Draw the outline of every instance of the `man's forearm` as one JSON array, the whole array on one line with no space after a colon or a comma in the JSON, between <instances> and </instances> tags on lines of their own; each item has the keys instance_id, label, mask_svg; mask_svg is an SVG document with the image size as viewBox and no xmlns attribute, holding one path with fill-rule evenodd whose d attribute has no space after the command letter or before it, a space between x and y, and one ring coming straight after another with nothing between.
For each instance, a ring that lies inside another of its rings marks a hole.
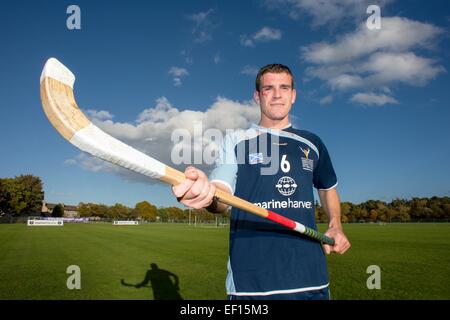
<instances>
[{"instance_id":1,"label":"man's forearm","mask_svg":"<svg viewBox=\"0 0 450 320\"><path fill-rule=\"evenodd\" d=\"M342 229L341 218L340 201L339 196L335 188L330 190L320 190L318 191L322 206L327 214L329 222L328 221L329 228L337 228Z\"/></svg>"},{"instance_id":2,"label":"man's forearm","mask_svg":"<svg viewBox=\"0 0 450 320\"><path fill-rule=\"evenodd\" d=\"M319 190L319 196L321 200L322 205L328 216L329 220L329 228L325 234L331 237L335 240L335 244L333 246L323 245L324 250L328 255L332 252L343 254L349 249L351 245L344 233L341 222L340 200L336 189L335 188L328 190Z\"/></svg>"}]
</instances>

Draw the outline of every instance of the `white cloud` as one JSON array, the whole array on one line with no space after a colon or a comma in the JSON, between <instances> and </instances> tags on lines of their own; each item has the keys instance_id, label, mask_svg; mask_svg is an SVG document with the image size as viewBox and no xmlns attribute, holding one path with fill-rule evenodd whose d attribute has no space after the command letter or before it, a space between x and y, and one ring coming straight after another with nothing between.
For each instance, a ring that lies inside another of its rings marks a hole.
<instances>
[{"instance_id":1,"label":"white cloud","mask_svg":"<svg viewBox=\"0 0 450 320\"><path fill-rule=\"evenodd\" d=\"M194 42L201 43L212 40L212 33L217 25L213 21L212 17L214 13L214 9L209 9L209 10L193 14L187 15L186 18L194 23L194 27L192 29L192 33L194 37Z\"/></svg>"},{"instance_id":2,"label":"white cloud","mask_svg":"<svg viewBox=\"0 0 450 320\"><path fill-rule=\"evenodd\" d=\"M381 89L384 93L391 94L392 91L387 87L382 87Z\"/></svg>"},{"instance_id":3,"label":"white cloud","mask_svg":"<svg viewBox=\"0 0 450 320\"><path fill-rule=\"evenodd\" d=\"M259 41L264 42L275 40L280 40L282 35L281 31L277 29L266 27L264 27L256 33L254 34L253 38L255 41Z\"/></svg>"},{"instance_id":4,"label":"white cloud","mask_svg":"<svg viewBox=\"0 0 450 320\"><path fill-rule=\"evenodd\" d=\"M176 87L178 87L182 85L181 79L177 77L173 78L173 85Z\"/></svg>"},{"instance_id":5,"label":"white cloud","mask_svg":"<svg viewBox=\"0 0 450 320\"><path fill-rule=\"evenodd\" d=\"M390 84L394 82L399 82L409 84L415 86L422 86L434 78L439 74L445 71L444 67L437 65L434 60L416 56L413 52L403 53L382 53L380 52L372 55L366 63L361 66L362 72L367 72L370 74L366 79L369 84L374 85Z\"/></svg>"},{"instance_id":6,"label":"white cloud","mask_svg":"<svg viewBox=\"0 0 450 320\"><path fill-rule=\"evenodd\" d=\"M270 10L275 10L283 13L295 20L302 18L305 14L312 17L312 24L315 26L321 26L327 24L336 24L345 19L351 18L360 20L367 16L366 9L370 4L376 4L382 7L393 0L328 0L324 1L310 0L265 0L262 2L264 7Z\"/></svg>"},{"instance_id":7,"label":"white cloud","mask_svg":"<svg viewBox=\"0 0 450 320\"><path fill-rule=\"evenodd\" d=\"M166 97L161 97L156 100L156 107L146 109L139 114L136 122L139 124L148 122L153 123L162 123L166 122L175 117L179 114L179 110L173 107L170 103Z\"/></svg>"},{"instance_id":8,"label":"white cloud","mask_svg":"<svg viewBox=\"0 0 450 320\"><path fill-rule=\"evenodd\" d=\"M120 140L170 166L178 167L172 163L171 152L175 145L171 140L172 133L177 129L186 129L193 137L195 124L201 124L204 133L208 129L216 129L223 133L228 129L244 129L249 127L251 123L257 123L260 115L259 106L252 101L239 102L220 97L205 111L188 110L175 107L164 96L156 100L154 107L143 110L132 123L115 122L109 119L102 121L96 120L96 124L99 128ZM147 179L124 169L85 154L80 154L77 158L65 160L65 164L76 164L87 170L95 172L113 172L128 180L148 181ZM217 148L213 141L203 140L203 148ZM211 166L197 165L202 169L208 171ZM182 165L179 169L184 170L185 165Z\"/></svg>"},{"instance_id":9,"label":"white cloud","mask_svg":"<svg viewBox=\"0 0 450 320\"><path fill-rule=\"evenodd\" d=\"M77 164L77 161L73 159L68 159L64 161L64 164L70 165L74 165Z\"/></svg>"},{"instance_id":10,"label":"white cloud","mask_svg":"<svg viewBox=\"0 0 450 320\"><path fill-rule=\"evenodd\" d=\"M117 172L120 170L119 167L115 166L112 164L104 161L98 158L92 157L85 153L83 153L78 155L75 159L68 159L74 161L70 164L78 164L86 170L93 172Z\"/></svg>"},{"instance_id":11,"label":"white cloud","mask_svg":"<svg viewBox=\"0 0 450 320\"><path fill-rule=\"evenodd\" d=\"M189 74L187 70L184 68L175 67L171 67L169 71L169 74L174 76L176 77L180 77L185 76Z\"/></svg>"},{"instance_id":12,"label":"white cloud","mask_svg":"<svg viewBox=\"0 0 450 320\"><path fill-rule=\"evenodd\" d=\"M222 59L219 53L216 53L213 58L214 64L218 64L222 62Z\"/></svg>"},{"instance_id":13,"label":"white cloud","mask_svg":"<svg viewBox=\"0 0 450 320\"><path fill-rule=\"evenodd\" d=\"M181 77L183 77L189 75L188 71L184 68L175 67L171 67L168 72L168 74L173 76L173 80L174 86L178 87L181 86L182 82L181 81Z\"/></svg>"},{"instance_id":14,"label":"white cloud","mask_svg":"<svg viewBox=\"0 0 450 320\"><path fill-rule=\"evenodd\" d=\"M86 115L87 113L88 117L94 120L104 121L109 120L110 120L114 117L108 111L100 110L102 111L90 110L86 110Z\"/></svg>"},{"instance_id":15,"label":"white cloud","mask_svg":"<svg viewBox=\"0 0 450 320\"><path fill-rule=\"evenodd\" d=\"M332 103L333 99L333 96L329 95L326 96L320 99L319 103L322 105L324 105Z\"/></svg>"},{"instance_id":16,"label":"white cloud","mask_svg":"<svg viewBox=\"0 0 450 320\"><path fill-rule=\"evenodd\" d=\"M213 8L208 10L204 12L200 12L195 14L188 15L187 18L192 21L196 23L198 25L200 25L206 22L208 18L208 16L213 12Z\"/></svg>"},{"instance_id":17,"label":"white cloud","mask_svg":"<svg viewBox=\"0 0 450 320\"><path fill-rule=\"evenodd\" d=\"M343 90L350 88L355 88L359 87L363 85L363 79L359 76L357 75L341 74L333 78L330 78L329 81L330 86L334 89L338 89Z\"/></svg>"},{"instance_id":18,"label":"white cloud","mask_svg":"<svg viewBox=\"0 0 450 320\"><path fill-rule=\"evenodd\" d=\"M357 93L352 96L350 100L357 103L368 105L374 105L379 106L387 104L398 104L397 100L391 97L384 94L364 93Z\"/></svg>"},{"instance_id":19,"label":"white cloud","mask_svg":"<svg viewBox=\"0 0 450 320\"><path fill-rule=\"evenodd\" d=\"M189 49L185 49L181 50L180 54L183 58L186 63L190 65L192 65L194 62L194 60L191 55L191 50Z\"/></svg>"},{"instance_id":20,"label":"white cloud","mask_svg":"<svg viewBox=\"0 0 450 320\"><path fill-rule=\"evenodd\" d=\"M247 65L243 67L240 73L245 75L256 76L258 74L259 70L259 68L255 66L251 65Z\"/></svg>"},{"instance_id":21,"label":"white cloud","mask_svg":"<svg viewBox=\"0 0 450 320\"><path fill-rule=\"evenodd\" d=\"M240 41L241 45L245 46L246 47L254 47L254 43L251 38L248 37L250 36L245 35L241 35L240 37Z\"/></svg>"},{"instance_id":22,"label":"white cloud","mask_svg":"<svg viewBox=\"0 0 450 320\"><path fill-rule=\"evenodd\" d=\"M248 47L254 47L257 42L266 42L280 40L282 36L282 32L278 29L276 29L268 27L264 27L258 31L254 34L250 36L246 35L241 35L240 40L242 45Z\"/></svg>"},{"instance_id":23,"label":"white cloud","mask_svg":"<svg viewBox=\"0 0 450 320\"><path fill-rule=\"evenodd\" d=\"M335 90L344 90L355 89L364 87L375 88L379 88L384 91L390 93L389 86L398 83L406 84L416 86L423 86L436 77L441 73L445 72L445 68L437 64L436 60L416 56L414 53L395 53L379 52L369 56L352 64L332 65L328 65L316 67L307 67L306 72L308 77L318 78L327 82L330 87Z\"/></svg>"},{"instance_id":24,"label":"white cloud","mask_svg":"<svg viewBox=\"0 0 450 320\"><path fill-rule=\"evenodd\" d=\"M402 84L417 86L423 86L440 74L447 70L435 60L417 55L414 50L421 49L421 54L425 53L424 49L431 49L435 47L439 36L444 33L442 29L432 25L398 17L384 17L382 21L382 28L378 30L369 30L363 23L353 32L343 35L333 42L319 42L301 48L301 58L312 65L306 68L306 75L308 79L317 78L325 81L332 90L348 91L358 89L370 90L392 95L391 85ZM353 96L352 100L365 99L369 101L378 101L371 104L384 103L395 103L392 97L379 94L375 100L373 96Z\"/></svg>"},{"instance_id":25,"label":"white cloud","mask_svg":"<svg viewBox=\"0 0 450 320\"><path fill-rule=\"evenodd\" d=\"M302 48L302 56L306 61L318 64L330 64L347 62L378 51L402 52L419 47L428 48L433 46L433 40L439 35L443 33L442 29L432 25L411 20L399 17L384 17L382 20L382 28L378 30L369 30L366 26L365 22L360 24L359 28L354 32L345 35L333 43L321 42L310 45Z\"/></svg>"}]
</instances>

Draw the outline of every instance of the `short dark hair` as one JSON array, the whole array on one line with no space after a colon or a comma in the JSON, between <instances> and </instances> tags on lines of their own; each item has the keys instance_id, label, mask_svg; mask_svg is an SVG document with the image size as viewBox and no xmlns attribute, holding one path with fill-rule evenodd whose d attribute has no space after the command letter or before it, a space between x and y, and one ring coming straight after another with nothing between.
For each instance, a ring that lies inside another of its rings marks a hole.
<instances>
[{"instance_id":1,"label":"short dark hair","mask_svg":"<svg viewBox=\"0 0 450 320\"><path fill-rule=\"evenodd\" d=\"M294 88L294 78L290 68L282 64L270 64L261 68L258 73L256 79L255 83L256 91L260 92L261 77L266 73L286 73L291 76L291 85L293 90Z\"/></svg>"}]
</instances>

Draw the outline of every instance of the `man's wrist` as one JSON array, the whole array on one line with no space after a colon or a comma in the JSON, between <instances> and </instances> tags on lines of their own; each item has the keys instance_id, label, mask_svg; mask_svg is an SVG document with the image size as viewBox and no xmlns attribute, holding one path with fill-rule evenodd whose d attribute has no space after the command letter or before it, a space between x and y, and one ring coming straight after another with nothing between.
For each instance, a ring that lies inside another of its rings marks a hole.
<instances>
[{"instance_id":1,"label":"man's wrist","mask_svg":"<svg viewBox=\"0 0 450 320\"><path fill-rule=\"evenodd\" d=\"M329 230L330 229L337 229L342 230L343 228L342 229L342 224L340 220L336 219L331 219L328 225Z\"/></svg>"},{"instance_id":2,"label":"man's wrist","mask_svg":"<svg viewBox=\"0 0 450 320\"><path fill-rule=\"evenodd\" d=\"M217 212L218 208L218 198L215 196L214 196L210 205L207 207L205 209L210 212L215 213Z\"/></svg>"}]
</instances>

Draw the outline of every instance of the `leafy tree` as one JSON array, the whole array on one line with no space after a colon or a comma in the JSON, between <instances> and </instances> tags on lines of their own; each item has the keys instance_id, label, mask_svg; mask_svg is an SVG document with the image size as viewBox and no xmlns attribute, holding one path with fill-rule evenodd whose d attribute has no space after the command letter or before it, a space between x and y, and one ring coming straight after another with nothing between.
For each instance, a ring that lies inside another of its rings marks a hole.
<instances>
[{"instance_id":1,"label":"leafy tree","mask_svg":"<svg viewBox=\"0 0 450 320\"><path fill-rule=\"evenodd\" d=\"M90 204L86 203L80 202L78 206L78 213L80 217L91 217L92 215L90 208Z\"/></svg>"},{"instance_id":2,"label":"leafy tree","mask_svg":"<svg viewBox=\"0 0 450 320\"><path fill-rule=\"evenodd\" d=\"M165 208L158 208L157 211L159 218L160 216L160 221L163 222L167 222L168 220L168 216L167 209Z\"/></svg>"},{"instance_id":3,"label":"leafy tree","mask_svg":"<svg viewBox=\"0 0 450 320\"><path fill-rule=\"evenodd\" d=\"M108 207L106 205L100 204L88 203L84 203L80 202L78 206L78 212L81 218L82 217L94 217L105 218L107 215L108 211Z\"/></svg>"},{"instance_id":4,"label":"leafy tree","mask_svg":"<svg viewBox=\"0 0 450 320\"><path fill-rule=\"evenodd\" d=\"M153 205L146 201L143 201L136 204L134 209L136 216L144 220L155 221L158 214L158 210L157 210L156 206Z\"/></svg>"},{"instance_id":5,"label":"leafy tree","mask_svg":"<svg viewBox=\"0 0 450 320\"><path fill-rule=\"evenodd\" d=\"M185 216L183 210L177 207L168 207L170 208L166 208L166 210L168 217L169 220L172 221L178 222L183 220L187 220L188 218L189 217Z\"/></svg>"},{"instance_id":6,"label":"leafy tree","mask_svg":"<svg viewBox=\"0 0 450 320\"><path fill-rule=\"evenodd\" d=\"M442 207L444 212L444 216L447 220L448 219L450 218L450 204L444 203Z\"/></svg>"},{"instance_id":7,"label":"leafy tree","mask_svg":"<svg viewBox=\"0 0 450 320\"><path fill-rule=\"evenodd\" d=\"M196 209L191 212L197 216L197 221L209 222L214 221L215 221L216 217L216 215L212 213L211 213L205 209ZM183 216L184 218L188 217L189 213L189 210L184 210L183 212Z\"/></svg>"},{"instance_id":8,"label":"leafy tree","mask_svg":"<svg viewBox=\"0 0 450 320\"><path fill-rule=\"evenodd\" d=\"M435 202L430 205L430 209L432 210L432 215L433 219L438 219L443 218L445 217L445 213L438 202Z\"/></svg>"},{"instance_id":9,"label":"leafy tree","mask_svg":"<svg viewBox=\"0 0 450 320\"><path fill-rule=\"evenodd\" d=\"M354 221L360 222L361 221L366 221L368 216L368 214L367 210L364 205L358 205L353 207L352 214L354 218Z\"/></svg>"},{"instance_id":10,"label":"leafy tree","mask_svg":"<svg viewBox=\"0 0 450 320\"><path fill-rule=\"evenodd\" d=\"M399 211L397 216L400 221L403 222L407 222L411 220L411 218L409 214L406 210L403 210Z\"/></svg>"},{"instance_id":11,"label":"leafy tree","mask_svg":"<svg viewBox=\"0 0 450 320\"><path fill-rule=\"evenodd\" d=\"M10 203L10 186L12 179L0 179L0 213L4 213L11 212Z\"/></svg>"},{"instance_id":12,"label":"leafy tree","mask_svg":"<svg viewBox=\"0 0 450 320\"><path fill-rule=\"evenodd\" d=\"M107 213L108 217L115 219L132 219L133 217L132 213L132 209L129 208L121 204L117 203L115 205L108 208Z\"/></svg>"},{"instance_id":13,"label":"leafy tree","mask_svg":"<svg viewBox=\"0 0 450 320\"><path fill-rule=\"evenodd\" d=\"M92 215L100 218L104 218L107 217L108 210L108 206L107 206L103 204L93 204L91 208L92 212Z\"/></svg>"},{"instance_id":14,"label":"leafy tree","mask_svg":"<svg viewBox=\"0 0 450 320\"><path fill-rule=\"evenodd\" d=\"M32 175L21 175L14 178L1 179L0 188L0 209L4 212L10 212L16 215L41 212L42 202L44 198L44 193L42 187L42 183L40 178Z\"/></svg>"},{"instance_id":15,"label":"leafy tree","mask_svg":"<svg viewBox=\"0 0 450 320\"><path fill-rule=\"evenodd\" d=\"M370 210L368 219L373 222L377 221L378 215L378 211L374 209Z\"/></svg>"},{"instance_id":16,"label":"leafy tree","mask_svg":"<svg viewBox=\"0 0 450 320\"><path fill-rule=\"evenodd\" d=\"M326 222L328 218L326 213L323 207L316 201L315 210L315 216L317 221L321 223L324 222Z\"/></svg>"},{"instance_id":17,"label":"leafy tree","mask_svg":"<svg viewBox=\"0 0 450 320\"><path fill-rule=\"evenodd\" d=\"M341 205L341 221L344 223L346 223L350 221L351 212L352 208L352 204L349 202L342 202Z\"/></svg>"},{"instance_id":18,"label":"leafy tree","mask_svg":"<svg viewBox=\"0 0 450 320\"><path fill-rule=\"evenodd\" d=\"M58 204L53 208L51 216L54 217L63 217L64 213L64 209L63 205L59 204Z\"/></svg>"}]
</instances>

